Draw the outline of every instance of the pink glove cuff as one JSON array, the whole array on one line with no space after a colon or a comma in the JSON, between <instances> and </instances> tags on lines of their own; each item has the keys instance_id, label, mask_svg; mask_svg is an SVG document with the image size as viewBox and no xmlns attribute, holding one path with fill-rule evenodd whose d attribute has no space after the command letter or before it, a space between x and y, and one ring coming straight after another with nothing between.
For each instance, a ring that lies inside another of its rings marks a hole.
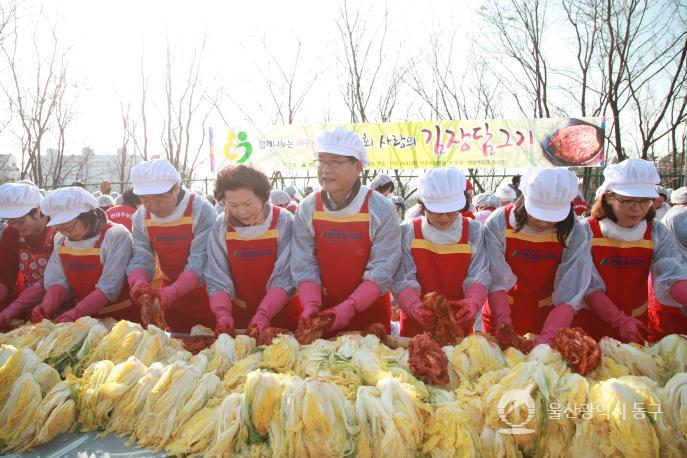
<instances>
[{"instance_id":1,"label":"pink glove cuff","mask_svg":"<svg viewBox=\"0 0 687 458\"><path fill-rule=\"evenodd\" d=\"M256 313L261 313L270 320L274 318L283 308L288 301L288 296L285 290L274 285L273 287L269 288Z\"/></svg>"},{"instance_id":2,"label":"pink glove cuff","mask_svg":"<svg viewBox=\"0 0 687 458\"><path fill-rule=\"evenodd\" d=\"M543 326L543 328L537 339L535 339L535 344L543 343L552 344L555 334L561 329L570 327L573 321L575 312L573 308L568 304L563 303L558 305L550 311Z\"/></svg>"},{"instance_id":3,"label":"pink glove cuff","mask_svg":"<svg viewBox=\"0 0 687 458\"><path fill-rule=\"evenodd\" d=\"M222 291L214 293L210 296L209 301L209 305L213 313L217 318L228 317L232 318L232 301L228 293Z\"/></svg>"},{"instance_id":4,"label":"pink glove cuff","mask_svg":"<svg viewBox=\"0 0 687 458\"><path fill-rule=\"evenodd\" d=\"M595 291L585 296L585 301L589 309L602 320L610 325L611 327L616 328L622 323L627 316L620 310L616 306L604 292L600 291Z\"/></svg>"},{"instance_id":5,"label":"pink glove cuff","mask_svg":"<svg viewBox=\"0 0 687 458\"><path fill-rule=\"evenodd\" d=\"M671 297L683 306L683 307L687 307L687 280L681 280L674 283L670 289L670 293Z\"/></svg>"},{"instance_id":6,"label":"pink glove cuff","mask_svg":"<svg viewBox=\"0 0 687 458\"><path fill-rule=\"evenodd\" d=\"M486 301L487 297L487 291L486 287L479 283L475 283L469 286L465 292L465 298L471 302L477 305L477 307L481 307Z\"/></svg>"},{"instance_id":7,"label":"pink glove cuff","mask_svg":"<svg viewBox=\"0 0 687 458\"><path fill-rule=\"evenodd\" d=\"M321 307L322 302L321 287L312 281L306 281L299 284L297 289L297 293L302 305L304 311L311 310L319 311Z\"/></svg>"},{"instance_id":8,"label":"pink glove cuff","mask_svg":"<svg viewBox=\"0 0 687 458\"><path fill-rule=\"evenodd\" d=\"M353 304L357 312L361 312L367 309L379 298L381 291L377 283L373 281L367 280L361 283L349 297Z\"/></svg>"},{"instance_id":9,"label":"pink glove cuff","mask_svg":"<svg viewBox=\"0 0 687 458\"><path fill-rule=\"evenodd\" d=\"M40 304L45 294L42 282L40 282L22 291L17 299L2 311L2 314L9 317L10 319L18 317L24 312Z\"/></svg>"},{"instance_id":10,"label":"pink glove cuff","mask_svg":"<svg viewBox=\"0 0 687 458\"><path fill-rule=\"evenodd\" d=\"M96 315L98 311L110 303L109 299L102 291L97 288L95 288L92 292L77 304L73 309L73 319L75 320L84 316L92 316Z\"/></svg>"},{"instance_id":11,"label":"pink glove cuff","mask_svg":"<svg viewBox=\"0 0 687 458\"><path fill-rule=\"evenodd\" d=\"M496 291L488 294L488 301L492 317L496 322L499 327L502 324L512 324L511 313L511 308L505 291Z\"/></svg>"},{"instance_id":12,"label":"pink glove cuff","mask_svg":"<svg viewBox=\"0 0 687 458\"><path fill-rule=\"evenodd\" d=\"M56 284L48 288L44 297L42 301L42 307L45 312L45 317L51 317L61 304L65 302L69 295L67 289L60 285Z\"/></svg>"},{"instance_id":13,"label":"pink glove cuff","mask_svg":"<svg viewBox=\"0 0 687 458\"><path fill-rule=\"evenodd\" d=\"M192 291L199 285L199 277L195 272L191 271L185 271L180 274L176 281L170 286L173 286L176 293L176 298L179 298Z\"/></svg>"},{"instance_id":14,"label":"pink glove cuff","mask_svg":"<svg viewBox=\"0 0 687 458\"><path fill-rule=\"evenodd\" d=\"M142 269L135 269L129 273L127 277L128 279L129 288L133 288L136 283L141 282L149 283L148 274Z\"/></svg>"},{"instance_id":15,"label":"pink glove cuff","mask_svg":"<svg viewBox=\"0 0 687 458\"><path fill-rule=\"evenodd\" d=\"M412 314L412 310L415 303L421 302L420 295L418 291L412 288L405 288L399 293L397 298L399 307L407 314Z\"/></svg>"}]
</instances>

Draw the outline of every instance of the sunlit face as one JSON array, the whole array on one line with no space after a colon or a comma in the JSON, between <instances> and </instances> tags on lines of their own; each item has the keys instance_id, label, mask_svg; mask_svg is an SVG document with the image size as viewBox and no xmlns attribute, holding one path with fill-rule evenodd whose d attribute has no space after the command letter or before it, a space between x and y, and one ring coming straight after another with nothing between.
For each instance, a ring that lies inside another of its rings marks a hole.
<instances>
[{"instance_id":1,"label":"sunlit face","mask_svg":"<svg viewBox=\"0 0 687 458\"><path fill-rule=\"evenodd\" d=\"M351 189L362 171L362 163L357 160L352 160L352 157L326 153L319 153L317 161L317 170L318 180L324 191L330 194L339 194L347 192Z\"/></svg>"},{"instance_id":2,"label":"sunlit face","mask_svg":"<svg viewBox=\"0 0 687 458\"><path fill-rule=\"evenodd\" d=\"M178 198L180 191L180 187L177 183L170 191L161 194L139 195L142 205L154 215L160 218L168 217L173 212L177 205Z\"/></svg>"},{"instance_id":3,"label":"sunlit face","mask_svg":"<svg viewBox=\"0 0 687 458\"><path fill-rule=\"evenodd\" d=\"M21 234L24 235L33 235L40 234L45 228L47 223L45 219L40 217L37 209L35 213L30 212L23 216L15 218L8 218L6 222Z\"/></svg>"},{"instance_id":4,"label":"sunlit face","mask_svg":"<svg viewBox=\"0 0 687 458\"><path fill-rule=\"evenodd\" d=\"M248 226L261 224L264 220L264 203L251 189L244 188L233 190L228 190L224 192L224 202L226 209L232 217L236 218L244 224Z\"/></svg>"},{"instance_id":5,"label":"sunlit face","mask_svg":"<svg viewBox=\"0 0 687 458\"><path fill-rule=\"evenodd\" d=\"M384 197L388 197L391 193L392 192L391 189L386 189L380 192Z\"/></svg>"},{"instance_id":6,"label":"sunlit face","mask_svg":"<svg viewBox=\"0 0 687 458\"><path fill-rule=\"evenodd\" d=\"M434 227L440 230L445 230L451 227L456 221L460 215L459 211L454 212L442 213L437 213L429 211L425 207L425 216L430 224Z\"/></svg>"},{"instance_id":7,"label":"sunlit face","mask_svg":"<svg viewBox=\"0 0 687 458\"><path fill-rule=\"evenodd\" d=\"M606 202L610 205L617 220L618 225L628 228L633 227L641 222L649 211L655 199L649 198L627 197L610 193L605 196Z\"/></svg>"},{"instance_id":8,"label":"sunlit face","mask_svg":"<svg viewBox=\"0 0 687 458\"><path fill-rule=\"evenodd\" d=\"M77 217L67 222L55 225L55 229L60 232L71 241L77 241L82 240L86 237L87 233L87 228Z\"/></svg>"},{"instance_id":9,"label":"sunlit face","mask_svg":"<svg viewBox=\"0 0 687 458\"><path fill-rule=\"evenodd\" d=\"M531 229L535 232L550 232L554 228L557 223L555 222L551 222L545 221L535 218L528 214L527 219L527 224L526 222L527 227Z\"/></svg>"}]
</instances>

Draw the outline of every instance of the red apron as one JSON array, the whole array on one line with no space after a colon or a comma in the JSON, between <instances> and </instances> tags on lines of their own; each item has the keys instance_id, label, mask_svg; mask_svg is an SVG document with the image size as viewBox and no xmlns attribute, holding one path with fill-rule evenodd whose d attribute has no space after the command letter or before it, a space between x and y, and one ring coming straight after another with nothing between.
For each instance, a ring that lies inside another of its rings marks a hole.
<instances>
[{"instance_id":1,"label":"red apron","mask_svg":"<svg viewBox=\"0 0 687 458\"><path fill-rule=\"evenodd\" d=\"M112 223L108 222L100 235L93 248L88 249L65 247L63 238L62 244L57 249L66 276L72 290L73 299L77 303L87 297L95 288L102 274L103 268L100 257L100 247L107 231L112 227ZM111 317L118 320L127 320L133 322L140 322L140 308L129 299L129 290L127 280L122 278L123 285L117 300L100 309L97 314L98 318Z\"/></svg>"},{"instance_id":2,"label":"red apron","mask_svg":"<svg viewBox=\"0 0 687 458\"><path fill-rule=\"evenodd\" d=\"M316 210L313 214L313 221L316 255L321 272L323 309L334 307L348 298L363 281L363 277L369 258L372 245L369 234L369 214L368 207L370 197L374 191L369 190L359 213L349 217L339 218L325 212L320 191L316 196ZM340 331L350 331L363 330L373 323L383 323L388 335L390 331L391 306L389 293L379 297L367 310L355 315L347 327Z\"/></svg>"},{"instance_id":3,"label":"red apron","mask_svg":"<svg viewBox=\"0 0 687 458\"><path fill-rule=\"evenodd\" d=\"M422 217L413 219L414 237L411 243L411 252L416 268L416 276L421 288L421 297L430 292L436 292L445 296L451 300L459 300L464 298L463 282L471 262L472 252L468 239L469 231L469 218L462 216L462 233L460 238L455 244L441 245L432 243L424 238L422 232ZM426 330L413 318L400 310L400 330L401 336L412 337ZM472 333L472 325L463 329L464 336Z\"/></svg>"},{"instance_id":4,"label":"red apron","mask_svg":"<svg viewBox=\"0 0 687 458\"><path fill-rule=\"evenodd\" d=\"M651 278L649 278L649 294L648 317L648 326L649 334L647 340L650 342L656 342L670 334L680 334L687 335L687 316L678 308L662 304L656 299L651 282Z\"/></svg>"},{"instance_id":5,"label":"red apron","mask_svg":"<svg viewBox=\"0 0 687 458\"><path fill-rule=\"evenodd\" d=\"M157 256L162 276L159 287L164 287L173 283L184 270L189 256L193 237L193 222L192 211L194 195L191 195L183 217L176 221L168 223L158 223L152 220L150 211L146 211L146 224L148 235L151 245ZM176 301L164 312L165 320L173 332L188 333L194 325L200 324L214 330L216 322L214 315L209 306L209 301L205 284L203 283Z\"/></svg>"},{"instance_id":6,"label":"red apron","mask_svg":"<svg viewBox=\"0 0 687 458\"><path fill-rule=\"evenodd\" d=\"M535 333L539 334L547 317L552 308L552 296L557 268L560 263L564 247L558 240L556 232L539 235L527 235L515 231L510 224L509 219L510 213L513 209L513 203L505 208L506 230L505 235L506 241L505 260L518 280L511 290L507 292L508 301L511 306L511 316L514 329L518 334ZM488 303L483 310L484 331L494 334L494 330L491 324L491 313Z\"/></svg>"},{"instance_id":7,"label":"red apron","mask_svg":"<svg viewBox=\"0 0 687 458\"><path fill-rule=\"evenodd\" d=\"M273 206L271 225L265 233L253 239L243 239L233 227L229 227L225 236L230 270L235 289L234 307L232 311L236 329L246 329L265 295L268 283L273 271L277 258L278 244L278 233L276 229L280 210L278 206ZM271 326L289 329L295 332L301 312L300 304L294 297L285 305L284 309L272 319Z\"/></svg>"},{"instance_id":8,"label":"red apron","mask_svg":"<svg viewBox=\"0 0 687 458\"><path fill-rule=\"evenodd\" d=\"M587 220L593 235L591 251L595 267L602 278L606 287L606 294L609 298L621 311L646 323L648 301L647 284L654 248L654 244L651 238L652 228L652 223L648 222L646 230L642 240L631 242L606 238L602 234L599 223L596 219L590 216ZM606 335L620 341L620 336L617 329L612 328L589 309L585 308L577 313L572 325L582 327L593 339L599 340Z\"/></svg>"}]
</instances>

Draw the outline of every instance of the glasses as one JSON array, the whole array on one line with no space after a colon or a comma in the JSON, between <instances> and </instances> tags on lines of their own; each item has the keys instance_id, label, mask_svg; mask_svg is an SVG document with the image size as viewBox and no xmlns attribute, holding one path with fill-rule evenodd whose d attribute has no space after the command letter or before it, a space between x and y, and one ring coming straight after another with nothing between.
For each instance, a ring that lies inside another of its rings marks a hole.
<instances>
[{"instance_id":1,"label":"glasses","mask_svg":"<svg viewBox=\"0 0 687 458\"><path fill-rule=\"evenodd\" d=\"M650 198L636 200L630 199L620 199L614 196L613 199L617 201L622 207L630 207L636 204L643 208L647 208L654 203L654 199Z\"/></svg>"},{"instance_id":2,"label":"glasses","mask_svg":"<svg viewBox=\"0 0 687 458\"><path fill-rule=\"evenodd\" d=\"M338 169L345 164L350 164L354 162L348 159L340 160L328 160L318 159L313 162L317 168L322 169L328 167L333 170Z\"/></svg>"}]
</instances>

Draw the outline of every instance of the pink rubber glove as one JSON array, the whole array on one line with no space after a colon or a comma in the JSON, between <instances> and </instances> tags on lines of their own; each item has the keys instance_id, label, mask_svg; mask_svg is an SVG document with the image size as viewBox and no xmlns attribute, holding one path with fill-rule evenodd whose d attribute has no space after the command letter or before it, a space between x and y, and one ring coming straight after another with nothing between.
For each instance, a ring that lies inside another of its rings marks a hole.
<instances>
[{"instance_id":1,"label":"pink rubber glove","mask_svg":"<svg viewBox=\"0 0 687 458\"><path fill-rule=\"evenodd\" d=\"M215 329L216 333L226 333L231 335L235 335L234 326L234 321L232 313L232 301L228 293L221 291L211 295L209 299L209 305L217 321Z\"/></svg>"},{"instance_id":2,"label":"pink rubber glove","mask_svg":"<svg viewBox=\"0 0 687 458\"><path fill-rule=\"evenodd\" d=\"M380 289L377 283L368 280L361 283L349 297L341 303L334 307L324 311L321 315L334 315L335 318L329 331L335 332L346 327L354 316L370 307L380 296Z\"/></svg>"},{"instance_id":3,"label":"pink rubber glove","mask_svg":"<svg viewBox=\"0 0 687 458\"><path fill-rule=\"evenodd\" d=\"M553 345L553 340L558 330L570 327L573 321L575 310L568 304L563 303L556 306L549 312L540 334L534 341L534 345L544 344Z\"/></svg>"},{"instance_id":4,"label":"pink rubber glove","mask_svg":"<svg viewBox=\"0 0 687 458\"><path fill-rule=\"evenodd\" d=\"M670 294L674 300L681 304L683 307L687 307L687 280L681 280L674 283L670 289Z\"/></svg>"},{"instance_id":5,"label":"pink rubber glove","mask_svg":"<svg viewBox=\"0 0 687 458\"><path fill-rule=\"evenodd\" d=\"M503 324L512 325L511 308L505 291L501 290L488 294L488 304L491 312L492 328L497 331Z\"/></svg>"},{"instance_id":6,"label":"pink rubber glove","mask_svg":"<svg viewBox=\"0 0 687 458\"><path fill-rule=\"evenodd\" d=\"M422 301L418 292L418 291L412 288L405 288L398 294L398 304L402 310L420 324L425 330L430 330L434 327L435 317L433 311L422 307Z\"/></svg>"},{"instance_id":7,"label":"pink rubber glove","mask_svg":"<svg viewBox=\"0 0 687 458\"><path fill-rule=\"evenodd\" d=\"M128 282L130 290L129 291L130 297L134 303L138 303L140 296L146 293L146 291L149 287L149 282L147 273L142 269L135 269L128 274Z\"/></svg>"},{"instance_id":8,"label":"pink rubber glove","mask_svg":"<svg viewBox=\"0 0 687 458\"><path fill-rule=\"evenodd\" d=\"M1 302L7 297L9 293L9 289L4 283L0 283L0 302Z\"/></svg>"},{"instance_id":9,"label":"pink rubber glove","mask_svg":"<svg viewBox=\"0 0 687 458\"><path fill-rule=\"evenodd\" d=\"M45 318L51 318L60 305L65 302L69 295L67 289L60 285L55 284L49 287L44 296L41 304L33 309L31 316L31 321L37 323L41 321Z\"/></svg>"},{"instance_id":10,"label":"pink rubber glove","mask_svg":"<svg viewBox=\"0 0 687 458\"><path fill-rule=\"evenodd\" d=\"M645 342L648 332L646 326L639 320L626 314L617 308L606 294L600 291L596 291L586 296L585 300L590 310L594 312L597 316L612 327L617 328L622 340L626 342L633 342L641 344Z\"/></svg>"},{"instance_id":11,"label":"pink rubber glove","mask_svg":"<svg viewBox=\"0 0 687 458\"><path fill-rule=\"evenodd\" d=\"M299 327L305 327L310 328L312 317L320 311L322 303L321 287L312 281L306 281L299 284L297 290L297 294L302 306L302 312L299 321Z\"/></svg>"},{"instance_id":12,"label":"pink rubber glove","mask_svg":"<svg viewBox=\"0 0 687 458\"><path fill-rule=\"evenodd\" d=\"M256 326L260 332L263 332L265 328L269 327L271 321L284 307L288 301L289 298L284 289L273 285L267 292L256 312L250 322L248 327Z\"/></svg>"},{"instance_id":13,"label":"pink rubber glove","mask_svg":"<svg viewBox=\"0 0 687 458\"><path fill-rule=\"evenodd\" d=\"M184 271L177 279L175 282L168 286L160 289L158 293L160 300L160 304L163 310L167 310L176 300L195 289L199 283L198 275L192 271Z\"/></svg>"},{"instance_id":14,"label":"pink rubber glove","mask_svg":"<svg viewBox=\"0 0 687 458\"><path fill-rule=\"evenodd\" d=\"M473 326L477 312L485 303L487 296L487 290L482 284L475 283L470 286L465 293L464 299L458 301L458 303L461 307L456 311L456 319L459 324Z\"/></svg>"},{"instance_id":15,"label":"pink rubber glove","mask_svg":"<svg viewBox=\"0 0 687 458\"><path fill-rule=\"evenodd\" d=\"M110 302L106 295L96 287L91 293L69 310L60 315L55 321L59 323L66 322L72 322L84 316L95 316L98 311L110 303Z\"/></svg>"},{"instance_id":16,"label":"pink rubber glove","mask_svg":"<svg viewBox=\"0 0 687 458\"><path fill-rule=\"evenodd\" d=\"M0 330L7 330L11 320L20 317L23 313L37 305L40 304L45 294L42 282L39 282L34 285L22 291L15 301L13 302L0 312Z\"/></svg>"}]
</instances>

